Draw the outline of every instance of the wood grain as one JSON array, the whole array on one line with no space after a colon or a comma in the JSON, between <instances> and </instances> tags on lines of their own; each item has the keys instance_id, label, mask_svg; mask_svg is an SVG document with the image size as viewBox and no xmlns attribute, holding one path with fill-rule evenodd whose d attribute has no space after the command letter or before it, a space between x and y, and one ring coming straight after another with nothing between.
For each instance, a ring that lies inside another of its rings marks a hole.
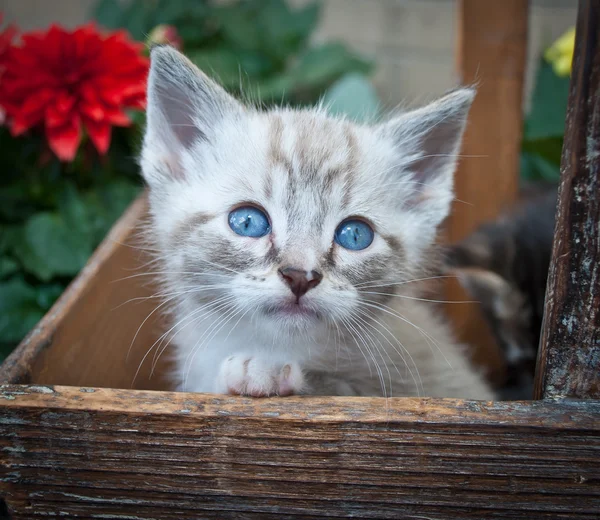
<instances>
[{"instance_id":1,"label":"wood grain","mask_svg":"<svg viewBox=\"0 0 600 520\"><path fill-rule=\"evenodd\" d=\"M477 84L477 95L471 110L458 169L455 178L456 197L447 226L447 240L453 243L462 240L482 223L496 218L501 211L516 201L519 183L519 156L521 147L522 107L526 58L529 1L525 0L505 0L501 2L474 0L460 0L457 5L458 16L456 58L459 77L462 84ZM501 380L504 370L497 345L478 305L455 304L444 307L460 339L475 348L475 360L487 367L495 380ZM456 282L449 282L445 290L449 301L465 301L465 294Z\"/></svg>"},{"instance_id":2,"label":"wood grain","mask_svg":"<svg viewBox=\"0 0 600 520\"><path fill-rule=\"evenodd\" d=\"M140 248L139 232L146 216L146 198L142 195L124 214L96 251L84 269L47 314L0 367L0 382L99 386L117 388L139 388L168 389L167 381L161 376L167 368L166 359L158 365L156 374L150 379L151 355L141 364L144 354L165 329L161 312L150 313L161 303L159 298L148 298L157 292L148 273L152 271L151 267L142 267L149 259ZM134 376L141 363L140 373L134 383ZM148 320L140 327L148 315Z\"/></svg>"},{"instance_id":3,"label":"wood grain","mask_svg":"<svg viewBox=\"0 0 600 520\"><path fill-rule=\"evenodd\" d=\"M525 0L508 0L501 2L482 2L478 0L462 0L458 2L457 47L457 67L462 84L477 84L477 95L470 112L462 153L465 157L461 159L456 175L456 198L448 228L448 238L453 242L463 239L483 222L496 218L500 211L517 200L519 181L519 159L521 147L523 89L526 60L529 1Z\"/></svg>"},{"instance_id":4,"label":"wood grain","mask_svg":"<svg viewBox=\"0 0 600 520\"><path fill-rule=\"evenodd\" d=\"M600 398L600 128L600 0L580 1L576 32L576 43L561 166L561 177L554 244L546 297L545 316L537 366L536 397L557 397Z\"/></svg>"},{"instance_id":5,"label":"wood grain","mask_svg":"<svg viewBox=\"0 0 600 520\"><path fill-rule=\"evenodd\" d=\"M497 403L401 398L311 398L253 399L178 393L16 385L4 387L0 393L0 493L12 510L14 520L61 515L73 518L197 519L202 518L288 518L347 517L405 519L595 519L600 509L600 401Z\"/></svg>"}]
</instances>

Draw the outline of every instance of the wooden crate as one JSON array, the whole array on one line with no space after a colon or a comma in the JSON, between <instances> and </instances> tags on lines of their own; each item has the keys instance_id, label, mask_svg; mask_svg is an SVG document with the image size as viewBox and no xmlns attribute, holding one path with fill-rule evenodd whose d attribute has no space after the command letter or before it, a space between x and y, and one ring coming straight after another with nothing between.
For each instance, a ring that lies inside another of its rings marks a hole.
<instances>
[{"instance_id":1,"label":"wooden crate","mask_svg":"<svg viewBox=\"0 0 600 520\"><path fill-rule=\"evenodd\" d=\"M144 198L133 204L64 295L0 369L0 504L0 518L29 519L53 517L119 519L290 518L489 519L596 519L600 517L600 187L598 152L600 129L600 0L581 0L563 160L558 219L536 382L536 402L494 402L406 398L298 397L258 399L160 391L162 366L152 379L146 362L131 389L133 375L145 352L165 328L156 312L139 331L128 359L127 350L141 323L156 305L150 280L143 273L144 256L135 243L136 228L146 211ZM464 32L475 40L462 47L464 55L482 50L476 44L482 37L514 66L514 38L521 41L528 2L519 0L497 3L466 0L460 5ZM476 110L470 127L484 128L492 111L507 111L491 93L505 88L506 104L514 110L521 97L513 94L522 84L522 65L502 70L521 75L514 85L500 82L483 98L488 110ZM459 190L473 189L473 170L459 181ZM497 201L497 209L514 195L510 182ZM501 140L509 151L518 146L518 137L506 134ZM457 216L451 224L451 233L467 225ZM479 26L478 37L466 30L475 24ZM491 178L507 174L498 168Z\"/></svg>"}]
</instances>

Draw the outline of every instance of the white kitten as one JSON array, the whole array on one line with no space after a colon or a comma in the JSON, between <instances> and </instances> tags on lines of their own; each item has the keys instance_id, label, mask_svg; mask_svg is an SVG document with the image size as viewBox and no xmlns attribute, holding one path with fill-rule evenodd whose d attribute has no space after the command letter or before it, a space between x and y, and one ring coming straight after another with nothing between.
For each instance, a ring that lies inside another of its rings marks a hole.
<instances>
[{"instance_id":1,"label":"white kitten","mask_svg":"<svg viewBox=\"0 0 600 520\"><path fill-rule=\"evenodd\" d=\"M153 50L148 92L147 130L142 155L142 170L150 188L153 241L160 254L163 283L173 305L173 343L176 349L178 389L259 396L299 393L333 395L416 395L491 398L492 393L451 338L449 329L417 295L415 281L426 276L437 227L449 212L456 157L474 90L459 89L427 107L400 115L385 124L362 126L328 116L321 110L278 109L264 112L241 105L173 48L161 47Z\"/></svg>"}]
</instances>

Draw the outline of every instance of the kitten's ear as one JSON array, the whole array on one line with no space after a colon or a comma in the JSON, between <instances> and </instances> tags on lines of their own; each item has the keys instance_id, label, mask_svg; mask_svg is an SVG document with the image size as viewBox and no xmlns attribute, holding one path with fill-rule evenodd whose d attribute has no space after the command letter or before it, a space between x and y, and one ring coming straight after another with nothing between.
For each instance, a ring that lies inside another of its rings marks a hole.
<instances>
[{"instance_id":1,"label":"kitten's ear","mask_svg":"<svg viewBox=\"0 0 600 520\"><path fill-rule=\"evenodd\" d=\"M147 180L151 182L167 175L178 177L183 176L181 160L182 154L199 142L210 142L215 128L223 118L234 116L242 112L244 108L222 88L204 74L190 61L171 46L157 46L152 49L147 95L147 124L142 155L142 169Z\"/></svg>"},{"instance_id":2,"label":"kitten's ear","mask_svg":"<svg viewBox=\"0 0 600 520\"><path fill-rule=\"evenodd\" d=\"M448 268L464 268L468 267L485 268L489 268L492 266L495 251L491 239L492 238L491 231L495 231L498 237L497 226L490 228L477 230L460 242L448 246L444 251L444 265ZM502 253L507 254L503 250Z\"/></svg>"},{"instance_id":3,"label":"kitten's ear","mask_svg":"<svg viewBox=\"0 0 600 520\"><path fill-rule=\"evenodd\" d=\"M453 176L469 110L475 96L475 90L471 88L463 88L452 92L427 106L401 114L380 127L380 131L385 135L392 138L397 148L402 170L411 172L415 183L415 194L408 202L412 205L426 204L430 205L429 212L432 208L431 203L439 202L437 220L441 222L447 215L452 198Z\"/></svg>"},{"instance_id":4,"label":"kitten's ear","mask_svg":"<svg viewBox=\"0 0 600 520\"><path fill-rule=\"evenodd\" d=\"M457 269L454 272L463 288L474 298L479 302L498 319L506 319L520 310L519 301L520 299L518 291L512 287L510 283L501 276L496 273L485 269L471 268Z\"/></svg>"}]
</instances>

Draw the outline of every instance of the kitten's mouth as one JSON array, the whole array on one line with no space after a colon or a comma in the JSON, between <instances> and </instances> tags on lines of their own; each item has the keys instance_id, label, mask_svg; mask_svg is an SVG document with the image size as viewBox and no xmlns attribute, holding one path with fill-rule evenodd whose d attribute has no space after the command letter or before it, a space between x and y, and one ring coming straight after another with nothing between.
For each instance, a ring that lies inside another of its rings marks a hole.
<instances>
[{"instance_id":1,"label":"kitten's mouth","mask_svg":"<svg viewBox=\"0 0 600 520\"><path fill-rule=\"evenodd\" d=\"M276 317L292 319L320 319L320 313L308 306L302 303L288 302L284 302L282 303L269 306L264 309L265 314Z\"/></svg>"}]
</instances>

